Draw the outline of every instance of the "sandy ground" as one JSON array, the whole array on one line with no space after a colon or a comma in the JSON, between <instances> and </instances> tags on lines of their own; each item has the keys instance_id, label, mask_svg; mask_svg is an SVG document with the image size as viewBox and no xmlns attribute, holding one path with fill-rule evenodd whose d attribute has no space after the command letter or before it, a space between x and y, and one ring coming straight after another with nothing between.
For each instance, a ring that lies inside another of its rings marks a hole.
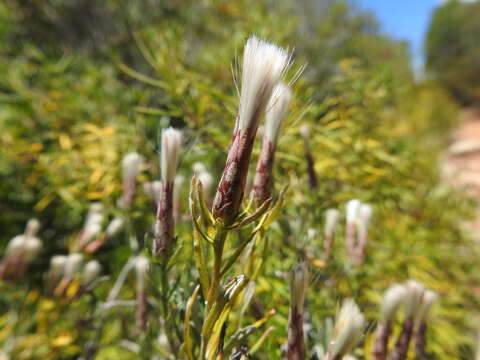
<instances>
[{"instance_id":1,"label":"sandy ground","mask_svg":"<svg viewBox=\"0 0 480 360\"><path fill-rule=\"evenodd\" d=\"M442 171L445 181L461 189L474 198L480 198L480 110L468 109L463 109L460 114L463 120L461 124L453 134L451 144L447 150L442 163ZM465 224L466 228L471 230L474 238L480 241L480 207L476 220L470 223Z\"/></svg>"}]
</instances>

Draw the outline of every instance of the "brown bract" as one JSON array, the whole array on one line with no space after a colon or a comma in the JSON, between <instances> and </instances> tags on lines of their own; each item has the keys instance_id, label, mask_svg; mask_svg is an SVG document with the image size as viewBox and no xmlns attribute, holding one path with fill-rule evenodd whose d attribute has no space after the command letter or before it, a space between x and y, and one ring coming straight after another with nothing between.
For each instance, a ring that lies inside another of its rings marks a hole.
<instances>
[{"instance_id":1,"label":"brown bract","mask_svg":"<svg viewBox=\"0 0 480 360\"><path fill-rule=\"evenodd\" d=\"M261 204L270 197L271 189L273 183L272 178L273 174L273 168L275 153L275 148L272 142L265 139L262 146L262 151L261 151L256 170L253 186L253 197L257 204Z\"/></svg>"}]
</instances>

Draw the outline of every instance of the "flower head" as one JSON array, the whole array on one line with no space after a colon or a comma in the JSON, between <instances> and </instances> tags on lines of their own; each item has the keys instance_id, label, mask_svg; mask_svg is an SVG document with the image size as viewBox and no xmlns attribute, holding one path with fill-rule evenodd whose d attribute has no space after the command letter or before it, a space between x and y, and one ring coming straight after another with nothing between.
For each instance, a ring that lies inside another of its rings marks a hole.
<instances>
[{"instance_id":1,"label":"flower head","mask_svg":"<svg viewBox=\"0 0 480 360\"><path fill-rule=\"evenodd\" d=\"M23 250L25 254L25 259L28 263L29 262L36 258L42 249L43 245L42 246L42 241L36 237L32 236L27 236L27 237L24 243L24 248Z\"/></svg>"},{"instance_id":2,"label":"flower head","mask_svg":"<svg viewBox=\"0 0 480 360\"><path fill-rule=\"evenodd\" d=\"M83 261L83 257L82 254L78 253L73 253L69 255L68 255L66 260L65 267L64 275L68 278L73 278L80 270Z\"/></svg>"},{"instance_id":3,"label":"flower head","mask_svg":"<svg viewBox=\"0 0 480 360\"><path fill-rule=\"evenodd\" d=\"M67 260L67 256L63 255L54 255L50 260L50 274L56 277L59 277L63 275L65 269L65 265Z\"/></svg>"},{"instance_id":4,"label":"flower head","mask_svg":"<svg viewBox=\"0 0 480 360\"><path fill-rule=\"evenodd\" d=\"M112 220L107 227L106 231L106 235L109 237L111 237L118 233L121 229L123 226L124 222L122 218L117 217Z\"/></svg>"},{"instance_id":5,"label":"flower head","mask_svg":"<svg viewBox=\"0 0 480 360\"><path fill-rule=\"evenodd\" d=\"M122 162L122 172L124 179L129 179L134 178L141 172L144 162L144 158L139 154L135 152L130 152L123 157Z\"/></svg>"},{"instance_id":6,"label":"flower head","mask_svg":"<svg viewBox=\"0 0 480 360\"><path fill-rule=\"evenodd\" d=\"M83 269L81 279L82 277L82 283L86 285L90 284L92 282L98 277L101 272L102 267L101 266L99 262L95 260L90 260L92 261L87 262L84 267Z\"/></svg>"},{"instance_id":7,"label":"flower head","mask_svg":"<svg viewBox=\"0 0 480 360\"><path fill-rule=\"evenodd\" d=\"M171 127L166 129L162 130L161 143L161 176L162 180L165 184L169 183L173 183L176 175L177 165L178 167L179 154L181 149L182 133L181 131Z\"/></svg>"},{"instance_id":8,"label":"flower head","mask_svg":"<svg viewBox=\"0 0 480 360\"><path fill-rule=\"evenodd\" d=\"M39 220L34 218L28 220L25 231L25 235L30 236L35 236L38 232L40 228L41 225Z\"/></svg>"},{"instance_id":9,"label":"flower head","mask_svg":"<svg viewBox=\"0 0 480 360\"><path fill-rule=\"evenodd\" d=\"M361 203L358 209L357 216L357 223L360 233L367 233L370 223L373 211L372 206L368 204L362 203Z\"/></svg>"},{"instance_id":10,"label":"flower head","mask_svg":"<svg viewBox=\"0 0 480 360\"><path fill-rule=\"evenodd\" d=\"M381 306L380 319L380 323L386 324L392 320L398 308L404 300L406 295L407 290L406 286L399 284L394 284L388 288L388 289L385 293Z\"/></svg>"},{"instance_id":11,"label":"flower head","mask_svg":"<svg viewBox=\"0 0 480 360\"><path fill-rule=\"evenodd\" d=\"M414 280L408 280L405 285L407 290L404 300L406 317L409 318L414 316L418 312L422 299L425 290L423 285Z\"/></svg>"},{"instance_id":12,"label":"flower head","mask_svg":"<svg viewBox=\"0 0 480 360\"><path fill-rule=\"evenodd\" d=\"M298 312L303 313L303 306L308 285L309 278L309 274L307 264L303 261L302 263L296 264L292 272L291 277L291 286L290 284L291 292L291 307L296 308Z\"/></svg>"},{"instance_id":13,"label":"flower head","mask_svg":"<svg viewBox=\"0 0 480 360\"><path fill-rule=\"evenodd\" d=\"M354 347L358 344L362 337L365 324L365 318L354 301L350 299L344 301L336 319L335 330L335 334L332 351L332 358L336 358L338 356L342 356L352 351Z\"/></svg>"},{"instance_id":14,"label":"flower head","mask_svg":"<svg viewBox=\"0 0 480 360\"><path fill-rule=\"evenodd\" d=\"M437 301L438 301L439 295L435 292L427 289L423 295L420 307L416 315L416 319L417 323L421 323L421 322L425 321L427 315L432 305Z\"/></svg>"},{"instance_id":15,"label":"flower head","mask_svg":"<svg viewBox=\"0 0 480 360\"><path fill-rule=\"evenodd\" d=\"M264 135L264 140L271 142L275 147L278 137L279 131L286 117L289 104L291 102L292 96L291 90L283 82L279 82L274 88L265 113L266 121Z\"/></svg>"},{"instance_id":16,"label":"flower head","mask_svg":"<svg viewBox=\"0 0 480 360\"><path fill-rule=\"evenodd\" d=\"M325 215L324 235L327 237L331 237L334 235L336 226L337 225L340 214L340 212L336 209L331 208L326 210Z\"/></svg>"},{"instance_id":17,"label":"flower head","mask_svg":"<svg viewBox=\"0 0 480 360\"><path fill-rule=\"evenodd\" d=\"M275 45L259 39L252 35L247 41L244 50L240 98L239 119L238 127L241 132L251 128L255 131L258 127L259 119L264 110L271 95L273 88L289 66L290 60L290 55L286 50Z\"/></svg>"},{"instance_id":18,"label":"flower head","mask_svg":"<svg viewBox=\"0 0 480 360\"><path fill-rule=\"evenodd\" d=\"M352 199L347 202L346 207L346 218L347 224L351 224L355 222L357 218L358 214L361 204L360 200L356 199Z\"/></svg>"}]
</instances>

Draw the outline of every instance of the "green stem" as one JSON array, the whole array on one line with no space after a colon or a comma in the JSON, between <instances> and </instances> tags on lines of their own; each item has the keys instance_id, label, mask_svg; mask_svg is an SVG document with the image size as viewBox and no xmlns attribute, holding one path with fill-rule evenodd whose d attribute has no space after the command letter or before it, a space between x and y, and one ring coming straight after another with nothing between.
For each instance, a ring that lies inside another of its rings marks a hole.
<instances>
[{"instance_id":1,"label":"green stem","mask_svg":"<svg viewBox=\"0 0 480 360\"><path fill-rule=\"evenodd\" d=\"M161 286L162 292L161 297L161 301L165 322L164 330L174 356L176 359L178 356L178 348L177 344L173 335L175 331L175 325L173 321L173 315L170 308L169 303L169 296L170 292L168 280L168 274L166 266L162 266L161 275Z\"/></svg>"}]
</instances>

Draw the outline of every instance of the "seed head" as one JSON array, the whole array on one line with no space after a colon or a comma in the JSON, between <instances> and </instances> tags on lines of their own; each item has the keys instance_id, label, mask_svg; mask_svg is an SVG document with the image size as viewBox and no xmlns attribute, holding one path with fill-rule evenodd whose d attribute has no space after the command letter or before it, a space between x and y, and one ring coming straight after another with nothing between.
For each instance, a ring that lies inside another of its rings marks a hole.
<instances>
[{"instance_id":1,"label":"seed head","mask_svg":"<svg viewBox=\"0 0 480 360\"><path fill-rule=\"evenodd\" d=\"M404 302L407 291L406 285L394 284L388 288L384 295L381 307L380 318L380 323L385 324L391 321L393 318L400 305Z\"/></svg>"},{"instance_id":2,"label":"seed head","mask_svg":"<svg viewBox=\"0 0 480 360\"><path fill-rule=\"evenodd\" d=\"M286 117L287 111L292 98L292 93L288 86L286 86L283 82L279 82L273 89L272 94L268 103L266 113L265 112L266 121L264 135L265 140L271 142L273 146L275 146L278 138L279 131Z\"/></svg>"},{"instance_id":3,"label":"seed head","mask_svg":"<svg viewBox=\"0 0 480 360\"><path fill-rule=\"evenodd\" d=\"M344 302L336 318L335 330L335 334L332 351L332 358L336 358L338 356L342 356L352 351L354 347L358 344L362 337L365 326L365 318L354 301L350 299L344 300Z\"/></svg>"},{"instance_id":4,"label":"seed head","mask_svg":"<svg viewBox=\"0 0 480 360\"><path fill-rule=\"evenodd\" d=\"M260 116L264 111L272 92L273 88L289 66L290 60L290 55L286 50L253 36L248 39L244 49L240 98L239 121L238 125L241 132L251 128L255 132L258 127Z\"/></svg>"},{"instance_id":5,"label":"seed head","mask_svg":"<svg viewBox=\"0 0 480 360\"><path fill-rule=\"evenodd\" d=\"M177 165L178 167L179 154L181 149L182 133L181 131L171 127L166 129L162 130L161 145L161 176L162 180L165 184L169 183L173 183L176 175Z\"/></svg>"}]
</instances>

